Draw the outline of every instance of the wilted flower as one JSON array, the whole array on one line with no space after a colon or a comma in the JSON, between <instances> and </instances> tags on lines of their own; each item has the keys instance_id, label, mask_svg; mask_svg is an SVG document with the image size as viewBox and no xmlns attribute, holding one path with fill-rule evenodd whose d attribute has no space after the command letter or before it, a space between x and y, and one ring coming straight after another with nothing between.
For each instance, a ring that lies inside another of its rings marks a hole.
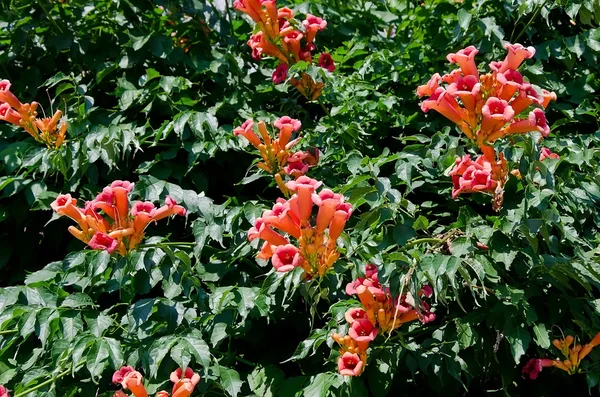
<instances>
[{"instance_id":1,"label":"wilted flower","mask_svg":"<svg viewBox=\"0 0 600 397\"><path fill-rule=\"evenodd\" d=\"M282 83L287 79L287 75L289 67L287 64L283 63L277 66L272 75L272 80L274 84L278 84Z\"/></svg>"},{"instance_id":2,"label":"wilted flower","mask_svg":"<svg viewBox=\"0 0 600 397\"><path fill-rule=\"evenodd\" d=\"M559 159L560 157L558 154L551 152L551 150L545 147L541 149L540 157L539 160L542 161L546 159L547 158L555 159Z\"/></svg>"},{"instance_id":3,"label":"wilted flower","mask_svg":"<svg viewBox=\"0 0 600 397\"><path fill-rule=\"evenodd\" d=\"M335 71L336 67L334 62L330 54L328 53L322 53L319 58L318 61L319 66L331 72Z\"/></svg>"}]
</instances>

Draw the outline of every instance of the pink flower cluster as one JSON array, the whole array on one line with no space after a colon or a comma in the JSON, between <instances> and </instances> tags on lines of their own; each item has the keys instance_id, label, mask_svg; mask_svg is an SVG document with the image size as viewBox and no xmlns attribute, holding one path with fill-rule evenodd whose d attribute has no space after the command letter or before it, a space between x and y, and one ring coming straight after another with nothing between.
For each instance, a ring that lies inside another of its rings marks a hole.
<instances>
[{"instance_id":1,"label":"pink flower cluster","mask_svg":"<svg viewBox=\"0 0 600 397\"><path fill-rule=\"evenodd\" d=\"M474 162L469 155L465 155L461 158L457 158L455 167L450 173L454 186L452 193L453 198L456 198L459 194L463 193L486 192L494 194L499 186L498 180L502 180L505 176L497 175L493 173L506 169L506 164L498 164L494 168L485 156L481 155ZM500 161L506 162L502 157Z\"/></svg>"},{"instance_id":2,"label":"pink flower cluster","mask_svg":"<svg viewBox=\"0 0 600 397\"><path fill-rule=\"evenodd\" d=\"M124 256L142 241L146 228L151 222L155 222L173 215L185 216L186 210L168 195L163 206L156 208L152 202L135 202L131 208L128 196L134 186L132 182L116 180L102 190L94 200L86 202L84 208L78 208L76 199L69 194L60 194L50 207L60 216L65 215L76 221L80 229L71 225L68 229L70 233L93 249L98 250L105 250L111 254L115 251Z\"/></svg>"},{"instance_id":3,"label":"pink flower cluster","mask_svg":"<svg viewBox=\"0 0 600 397\"><path fill-rule=\"evenodd\" d=\"M317 32L324 30L328 23L321 18L310 14L301 22L294 19L294 12L287 7L277 8L275 0L237 0L233 3L235 8L249 15L258 26L260 31L252 35L248 42L248 46L252 49L252 57L257 60L261 59L264 54L278 59L280 63L272 74L272 79L275 84L283 83L287 78L289 66L301 61L312 63L312 53L316 48L314 42ZM290 83L309 99L316 99L321 93L324 86L323 82L315 82L307 74L303 73L300 79L292 78ZM318 60L319 66L331 72L335 70L334 61L329 53L322 53Z\"/></svg>"},{"instance_id":4,"label":"pink flower cluster","mask_svg":"<svg viewBox=\"0 0 600 397\"><path fill-rule=\"evenodd\" d=\"M256 165L261 169L273 175L279 188L284 194L288 193L282 178L282 174L288 175L294 178L298 178L308 172L309 167L316 165L318 161L318 151L311 152L295 151L290 150L302 139L299 136L292 140L292 135L299 132L301 125L301 121L284 116L275 121L273 125L280 131L276 138L272 138L269 133L265 123L261 121L256 124L259 134L257 135L254 128L255 124L253 120L249 119L233 131L235 136L242 136L258 149L263 160Z\"/></svg>"},{"instance_id":5,"label":"pink flower cluster","mask_svg":"<svg viewBox=\"0 0 600 397\"><path fill-rule=\"evenodd\" d=\"M192 394L196 386L201 380L200 375L197 374L189 367L184 371L180 368L170 374L170 381L174 384L171 395L166 391L159 391L155 397L187 397ZM123 388L132 392L135 397L148 397L148 393L143 383L143 375L130 366L124 366L113 374L112 381L115 384L121 385ZM127 397L127 395L121 390L115 392L114 397Z\"/></svg>"},{"instance_id":6,"label":"pink flower cluster","mask_svg":"<svg viewBox=\"0 0 600 397\"><path fill-rule=\"evenodd\" d=\"M340 374L350 376L359 376L365 368L369 343L373 341L378 334L389 332L404 324L418 319L423 323L433 322L436 318L435 314L431 312L428 304L422 301L416 302L413 296L408 292L396 298L392 297L388 288L381 285L378 279L378 272L375 265L369 263L365 270L365 276L357 279L346 286L346 294L351 295L358 295L363 307L349 309L345 314L345 318L350 327L346 337L335 333L331 336L340 346L340 357L338 361L338 370ZM433 293L432 287L426 286L419 291L419 296L430 297Z\"/></svg>"},{"instance_id":7,"label":"pink flower cluster","mask_svg":"<svg viewBox=\"0 0 600 397\"><path fill-rule=\"evenodd\" d=\"M306 273L307 277L322 277L329 271L339 256L337 248L337 240L352 212L352 206L344 201L344 197L328 189L323 189L317 192L322 183L316 180L302 175L294 181L287 182L286 186L289 191L295 193L287 200L279 198L272 209L264 212L261 217L256 219L254 225L248 232L248 237L250 241L258 238L265 241L258 257L265 260L270 259L275 269L279 272L288 272L297 267L303 268ZM317 211L316 216L313 221L313 211L316 207ZM296 245L290 242L291 238L297 239Z\"/></svg>"},{"instance_id":8,"label":"pink flower cluster","mask_svg":"<svg viewBox=\"0 0 600 397\"><path fill-rule=\"evenodd\" d=\"M494 195L494 208L499 209L502 202L503 187L508 177L507 165L502 153L496 153L492 143L501 138L531 132L539 132L544 139L550 132L544 111L550 101L556 99L556 94L543 89L539 91L523 78L522 74L517 70L523 61L534 56L536 49L518 44L506 44L507 56L503 61L490 63L491 73L480 75L475 60L478 51L473 45L447 56L448 62L457 64L459 68L443 76L435 73L426 84L418 87L417 94L421 97L429 97L420 105L423 111L435 110L456 124L464 134L478 146L483 155L474 161L468 155L457 160L456 166L450 173L454 180L453 198L463 193L484 192Z\"/></svg>"},{"instance_id":9,"label":"pink flower cluster","mask_svg":"<svg viewBox=\"0 0 600 397\"><path fill-rule=\"evenodd\" d=\"M14 124L21 127L33 137L36 141L44 143L50 148L56 149L60 147L66 138L66 134L67 124L63 122L58 126L63 113L58 109L52 117L38 118L37 109L39 105L37 102L23 103L11 92L11 84L9 80L0 80L0 120Z\"/></svg>"}]
</instances>

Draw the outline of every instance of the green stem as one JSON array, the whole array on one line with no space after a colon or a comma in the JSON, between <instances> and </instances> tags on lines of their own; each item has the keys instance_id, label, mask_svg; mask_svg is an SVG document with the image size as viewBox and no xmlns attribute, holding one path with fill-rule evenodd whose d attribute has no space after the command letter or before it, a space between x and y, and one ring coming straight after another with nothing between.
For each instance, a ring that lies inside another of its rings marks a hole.
<instances>
[{"instance_id":1,"label":"green stem","mask_svg":"<svg viewBox=\"0 0 600 397\"><path fill-rule=\"evenodd\" d=\"M403 247L404 248L410 247L418 244L427 243L440 244L444 242L445 240L437 238L422 238L418 239L415 239L407 242Z\"/></svg>"},{"instance_id":2,"label":"green stem","mask_svg":"<svg viewBox=\"0 0 600 397\"><path fill-rule=\"evenodd\" d=\"M41 383L31 388L20 393L14 395L14 397L22 397L55 382L57 380L70 373L72 371L69 369L59 374L55 377Z\"/></svg>"},{"instance_id":3,"label":"green stem","mask_svg":"<svg viewBox=\"0 0 600 397\"><path fill-rule=\"evenodd\" d=\"M63 31L53 18L49 15L49 12L45 5L43 4L43 0L38 0L38 2L44 13L49 20L60 32L60 33L64 33Z\"/></svg>"},{"instance_id":4,"label":"green stem","mask_svg":"<svg viewBox=\"0 0 600 397\"><path fill-rule=\"evenodd\" d=\"M321 97L319 97L319 101L318 99L319 104L324 111L332 122L337 130L339 130L339 127L336 120L332 117L330 112L329 109L326 108L321 99Z\"/></svg>"},{"instance_id":5,"label":"green stem","mask_svg":"<svg viewBox=\"0 0 600 397\"><path fill-rule=\"evenodd\" d=\"M196 245L196 243L194 242L162 242L164 243L151 244L147 244L139 245L138 248L149 248L165 246L172 246L191 247Z\"/></svg>"},{"instance_id":6,"label":"green stem","mask_svg":"<svg viewBox=\"0 0 600 397\"><path fill-rule=\"evenodd\" d=\"M17 329L13 329L15 330L10 330L0 331L0 335L7 335L15 333L19 332L18 331Z\"/></svg>"},{"instance_id":7,"label":"green stem","mask_svg":"<svg viewBox=\"0 0 600 397\"><path fill-rule=\"evenodd\" d=\"M257 364L243 358L239 356L236 356L236 360L242 363L244 363L250 366L255 367L257 366Z\"/></svg>"},{"instance_id":8,"label":"green stem","mask_svg":"<svg viewBox=\"0 0 600 397\"><path fill-rule=\"evenodd\" d=\"M537 8L532 17L521 31L517 37L513 40L512 41L513 43L518 41L522 35L530 25L535 19L539 13L545 5L546 1L545 1L539 6L541 7Z\"/></svg>"}]
</instances>

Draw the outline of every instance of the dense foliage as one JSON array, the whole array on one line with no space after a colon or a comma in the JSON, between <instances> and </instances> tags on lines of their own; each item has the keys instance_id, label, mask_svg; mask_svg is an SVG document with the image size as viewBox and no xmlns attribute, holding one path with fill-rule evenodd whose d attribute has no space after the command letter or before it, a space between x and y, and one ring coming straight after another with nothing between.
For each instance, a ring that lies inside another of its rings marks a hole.
<instances>
[{"instance_id":1,"label":"dense foliage","mask_svg":"<svg viewBox=\"0 0 600 397\"><path fill-rule=\"evenodd\" d=\"M256 22L228 1L50 1L14 0L0 3L0 78L10 80L10 91L24 104L40 103L21 110L21 118L41 119L26 129L2 121L0 129L0 382L15 396L111 396L121 387L110 381L121 366L132 366L116 383L142 375L148 394L169 388L177 368L194 368L194 395L343 396L436 394L459 395L556 395L556 390L569 390L569 396L600 392L600 350L593 350L600 327L600 122L600 4L592 0L337 1L284 2L302 21L306 15L319 16L327 22L314 38L314 56L297 61L256 56ZM422 113L416 88L453 69L445 56L474 45L480 73L486 73L490 62L504 59L506 43L520 43L536 50L518 69L530 84L554 92L557 98L544 109L549 131L513 135L491 143L507 162L501 207L483 193L453 195L452 170L458 158L475 157L482 149L439 113ZM301 201L311 196L310 209L289 210L298 224L285 231L296 238L265 245L264 211ZM126 220L107 209L101 221L94 208L106 186L120 193ZM252 126L246 119L278 132L277 146L265 148L246 139ZM301 138L292 151L282 117L300 121L292 131ZM319 219L326 200L338 200L326 226ZM87 217L69 221L70 205L85 207ZM3 93L0 116L17 117ZM326 249L311 261L315 235ZM191 381L179 370L174 387ZM574 364L551 364L562 353Z\"/></svg>"}]
</instances>

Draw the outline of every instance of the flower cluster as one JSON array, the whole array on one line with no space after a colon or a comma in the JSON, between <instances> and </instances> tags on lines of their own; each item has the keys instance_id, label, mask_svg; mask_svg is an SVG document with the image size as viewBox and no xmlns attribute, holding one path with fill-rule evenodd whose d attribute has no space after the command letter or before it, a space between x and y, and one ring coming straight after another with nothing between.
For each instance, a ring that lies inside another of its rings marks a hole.
<instances>
[{"instance_id":1,"label":"flower cluster","mask_svg":"<svg viewBox=\"0 0 600 397\"><path fill-rule=\"evenodd\" d=\"M312 53L315 49L314 39L318 31L324 30L327 25L326 21L309 13L302 22L295 20L293 11L286 7L277 8L275 0L235 0L234 7L250 16L258 26L260 30L252 35L248 43L252 50L253 59L260 60L263 55L276 58L280 63L273 73L272 79L275 84L283 83L287 78L289 66L301 61L312 63ZM319 97L324 87L324 83L314 81L307 73L302 73L300 79L292 78L290 83L295 87L307 98L313 100ZM319 66L331 72L335 71L335 65L330 53L322 53L318 59Z\"/></svg>"},{"instance_id":2,"label":"flower cluster","mask_svg":"<svg viewBox=\"0 0 600 397\"><path fill-rule=\"evenodd\" d=\"M265 260L271 259L272 264L278 272L288 272L297 267L303 268L308 278L324 276L332 267L339 256L337 248L337 240L352 212L352 206L344 201L344 197L328 189L323 189L317 193L317 188L323 183L305 176L301 176L297 180L287 182L286 186L293 194L288 200L278 199L272 209L264 212L260 218L256 219L254 226L248 232L248 237L250 241L258 238L265 241L258 257ZM316 217L313 222L312 216L314 207L318 209ZM296 246L290 242L291 237L297 240ZM273 229L278 229L282 234Z\"/></svg>"},{"instance_id":3,"label":"flower cluster","mask_svg":"<svg viewBox=\"0 0 600 397\"><path fill-rule=\"evenodd\" d=\"M174 384L171 395L166 391L159 391L155 397L187 397L191 395L195 387L200 381L200 376L194 372L190 367L184 371L180 368L170 374L170 379ZM143 384L143 377L141 373L137 371L132 367L128 366L124 366L113 374L112 381L113 383L121 385L124 389L129 390L136 397L148 397L148 394ZM128 397L122 390L115 392L114 397Z\"/></svg>"},{"instance_id":4,"label":"flower cluster","mask_svg":"<svg viewBox=\"0 0 600 397\"><path fill-rule=\"evenodd\" d=\"M448 54L447 58L450 62L458 64L459 68L441 77L438 73L433 75L427 84L418 87L417 94L421 97L429 97L422 103L421 108L424 112L433 109L455 123L470 140L477 145L483 154L473 161L468 154L457 160L455 168L449 173L453 177L454 188L452 194L455 199L461 193L484 192L494 195L494 208L499 209L502 203L503 188L508 176L507 164L502 153L496 153L493 144L498 139L528 132L539 132L542 137L548 137L550 130L544 112L550 101L556 99L556 94L543 89L539 91L526 81L517 69L525 59L533 58L536 50L532 47L525 47L519 44L505 44L508 53L504 61L490 63L491 73L480 75L474 59L478 51L473 45L455 53Z\"/></svg>"},{"instance_id":5,"label":"flower cluster","mask_svg":"<svg viewBox=\"0 0 600 397\"><path fill-rule=\"evenodd\" d=\"M288 190L285 185L282 178L282 174L288 175L294 178L298 178L306 173L310 166L316 165L318 160L318 152L304 152L300 151L294 152L290 150L297 144L300 139L299 137L292 140L293 133L297 133L301 126L301 121L284 116L274 122L274 126L279 130L278 138L272 139L263 120L256 123L261 139L255 132L254 128L255 122L250 119L245 122L234 130L234 135L241 135L259 150L264 161L258 163L258 167L266 171L274 176L278 186L284 194L288 195Z\"/></svg>"},{"instance_id":6,"label":"flower cluster","mask_svg":"<svg viewBox=\"0 0 600 397\"><path fill-rule=\"evenodd\" d=\"M390 332L404 324L418 319L423 323L433 322L437 316L431 312L428 303L421 301L417 302L410 292L395 298L391 295L389 289L381 285L378 279L378 272L375 265L369 263L366 267L364 278L359 278L347 285L346 290L347 295L358 295L363 307L349 309L345 314L345 318L350 327L347 336L342 336L336 333L332 334L332 338L340 345L340 357L338 361L338 370L341 375L356 376L361 374L366 364L368 344L375 339L378 334ZM428 285L419 290L419 296L431 297L433 290Z\"/></svg>"},{"instance_id":7,"label":"flower cluster","mask_svg":"<svg viewBox=\"0 0 600 397\"><path fill-rule=\"evenodd\" d=\"M68 229L71 234L88 245L93 249L106 251L111 254L116 251L121 255L125 255L136 247L143 240L146 227L152 222L160 220L175 214L183 216L187 211L168 195L162 207L156 208L152 202L136 202L130 207L128 195L133 189L134 184L127 181L117 180L105 188L94 200L86 202L84 208L78 208L76 199L69 194L61 194L51 205L52 209L60 216L66 215L75 221L80 228L71 225Z\"/></svg>"},{"instance_id":8,"label":"flower cluster","mask_svg":"<svg viewBox=\"0 0 600 397\"><path fill-rule=\"evenodd\" d=\"M0 397L10 397L10 395L8 391L4 386L0 385Z\"/></svg>"},{"instance_id":9,"label":"flower cluster","mask_svg":"<svg viewBox=\"0 0 600 397\"><path fill-rule=\"evenodd\" d=\"M38 118L37 114L38 102L23 103L10 91L11 83L7 80L0 80L0 119L21 127L33 137L37 141L45 144L50 148L59 148L64 141L66 134L67 123L63 122L58 127L58 124L62 116L62 112L58 109L51 118Z\"/></svg>"},{"instance_id":10,"label":"flower cluster","mask_svg":"<svg viewBox=\"0 0 600 397\"><path fill-rule=\"evenodd\" d=\"M600 331L589 343L584 345L576 344L571 348L574 341L574 337L570 335L563 339L554 339L553 344L564 356L566 360L554 359L542 359L538 358L530 359L522 369L522 373L528 376L532 380L536 379L544 367L556 367L566 372L570 375L579 373L579 367L581 360L589 354L593 348L600 344Z\"/></svg>"}]
</instances>

